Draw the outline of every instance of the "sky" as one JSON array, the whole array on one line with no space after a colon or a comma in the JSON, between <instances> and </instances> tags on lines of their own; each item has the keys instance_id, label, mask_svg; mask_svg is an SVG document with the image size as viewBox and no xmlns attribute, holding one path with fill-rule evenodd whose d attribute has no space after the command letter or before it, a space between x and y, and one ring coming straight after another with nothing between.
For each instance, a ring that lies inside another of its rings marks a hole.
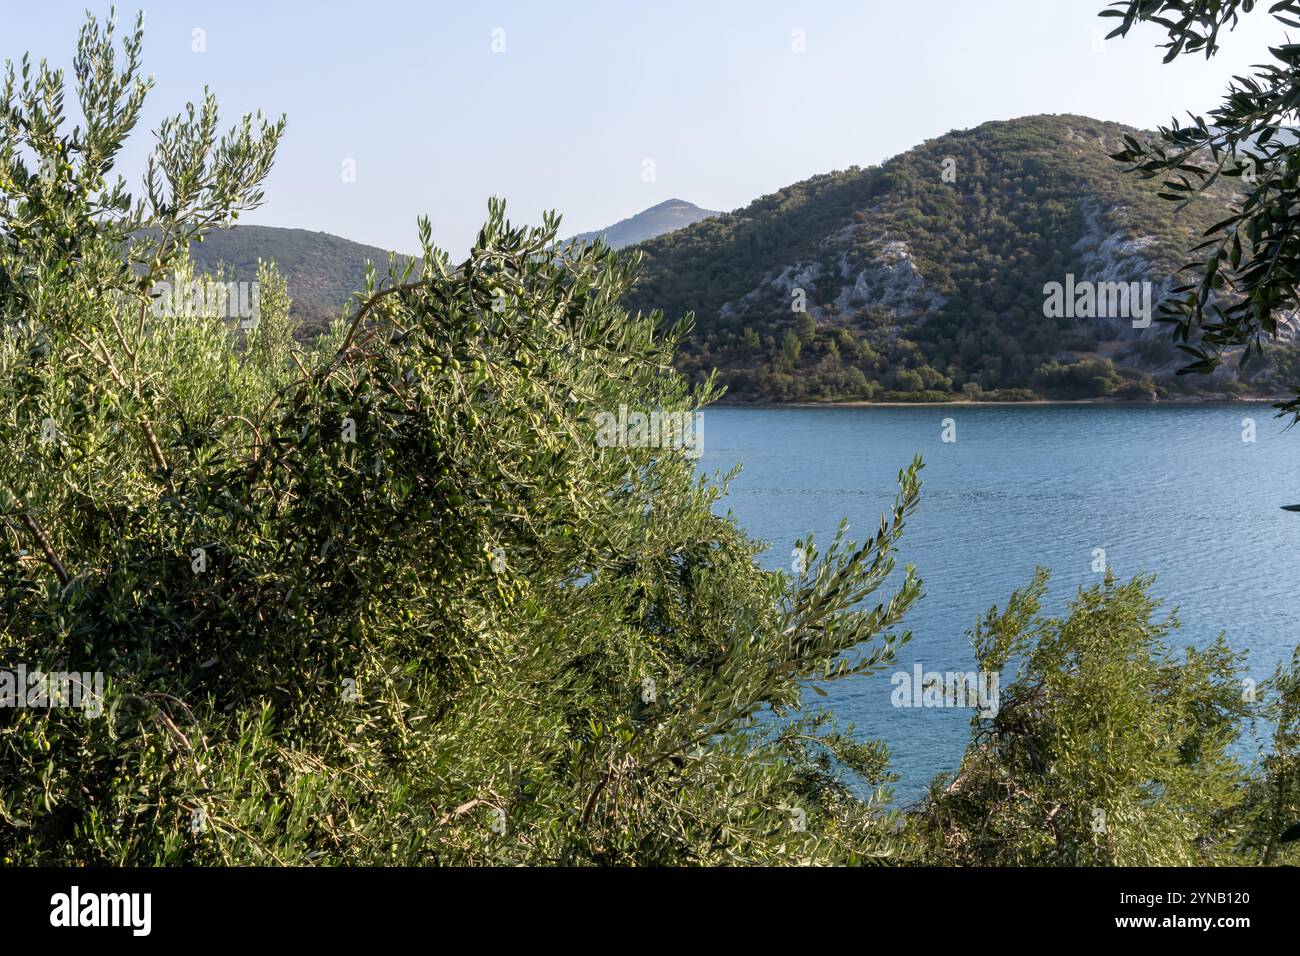
<instances>
[{"instance_id":1,"label":"sky","mask_svg":"<svg viewBox=\"0 0 1300 956\"><path fill-rule=\"evenodd\" d=\"M1247 71L1284 33L1262 10L1245 18L1214 59L1186 57L1162 66L1159 29L1148 25L1124 39L1101 40L1116 21L1096 17L1105 0L639 0L516 2L418 0L172 0L117 5L121 23L145 10L144 69L157 79L142 126L122 160L122 171L136 182L158 121L211 87L228 119L260 109L289 120L263 207L240 221L312 229L407 253L417 249L416 216L430 216L436 245L463 255L484 218L489 195L505 196L510 219L533 222L548 208L563 214L562 235L600 228L671 197L726 211L814 174L882 162L929 138L994 120L1041 113L1076 113L1146 128L1216 106L1230 76ZM28 53L67 67L86 8L103 18L109 7L94 0L0 0L0 61Z\"/></svg>"}]
</instances>

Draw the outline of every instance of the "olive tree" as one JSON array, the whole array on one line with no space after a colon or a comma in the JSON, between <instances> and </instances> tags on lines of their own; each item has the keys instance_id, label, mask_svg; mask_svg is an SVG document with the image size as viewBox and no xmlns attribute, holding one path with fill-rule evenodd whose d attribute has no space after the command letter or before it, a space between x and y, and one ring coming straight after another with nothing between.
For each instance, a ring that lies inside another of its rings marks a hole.
<instances>
[{"instance_id":1,"label":"olive tree","mask_svg":"<svg viewBox=\"0 0 1300 956\"><path fill-rule=\"evenodd\" d=\"M139 77L140 26L115 49L113 24L83 30L73 79L86 124L67 133L60 73L27 62L7 75L0 122L0 664L104 674L103 706L0 709L0 860L9 863L722 863L885 859L901 848L877 789L889 783L883 748L802 707L806 688L883 668L908 636L900 620L921 589L912 569L893 580L897 541L919 498L918 461L901 473L897 504L861 545L841 533L823 550L806 540L807 570L794 576L761 569L758 545L717 509L727 478L701 476L685 432L717 390L689 387L671 363L686 326L619 307L638 266L602 245L560 244L553 215L536 228L511 225L497 200L466 260L453 265L419 220L420 258L390 259L314 347L292 343L284 285L268 266L259 273L262 313L256 328L240 328L210 308L170 308L159 287L217 286L229 277L194 277L184 257L189 244L257 204L284 123L247 118L221 139L212 96L161 127L139 199L110 174L149 88ZM627 408L675 429L601 436L601 422Z\"/></svg>"},{"instance_id":2,"label":"olive tree","mask_svg":"<svg viewBox=\"0 0 1300 956\"><path fill-rule=\"evenodd\" d=\"M1180 374L1212 372L1228 355L1238 355L1242 367L1294 325L1300 267L1300 147L1293 132L1300 105L1300 46L1288 42L1268 49L1268 59L1251 75L1234 77L1220 106L1184 123L1175 118L1151 140L1128 136L1125 149L1114 156L1145 177L1162 179L1161 197L1181 205L1221 180L1238 186L1238 197L1228 217L1208 229L1188 268L1193 278L1162 305L1160 320L1172 324L1175 342L1190 359ZM1221 33L1234 29L1240 17L1262 7L1251 0L1119 0L1099 15L1121 20L1108 36L1127 36L1137 24L1153 23L1167 34L1165 62L1189 55L1215 56ZM1268 14L1287 27L1300 27L1300 1L1283 0L1267 5ZM1300 385L1292 398L1279 405L1283 412L1300 416Z\"/></svg>"}]
</instances>

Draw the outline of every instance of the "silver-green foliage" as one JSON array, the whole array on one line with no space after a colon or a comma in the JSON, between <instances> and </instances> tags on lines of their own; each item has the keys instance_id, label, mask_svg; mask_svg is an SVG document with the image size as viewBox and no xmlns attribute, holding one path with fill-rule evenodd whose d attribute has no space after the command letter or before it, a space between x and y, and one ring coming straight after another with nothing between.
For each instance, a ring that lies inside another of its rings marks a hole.
<instances>
[{"instance_id":1,"label":"silver-green foliage","mask_svg":"<svg viewBox=\"0 0 1300 956\"><path fill-rule=\"evenodd\" d=\"M422 258L371 277L352 311L311 351L292 345L283 284L269 267L260 272L262 321L244 333L214 314L154 308L157 282L196 282L184 257L187 244L257 203L282 125L246 120L218 141L213 98L164 125L140 201L106 179L143 102L139 25L114 60L113 29L90 22L81 38L75 79L88 127L65 133L62 77L44 66L7 81L0 122L0 661L106 674L106 712L19 709L0 711L0 860L9 863L365 863L854 861L890 855L898 846L869 786L887 783L883 750L798 710L804 686L874 670L891 661L901 616L920 591L911 570L881 599L905 517L917 504L919 463L904 471L896 508L861 547L840 536L799 580L758 567L758 546L714 509L725 483L701 478L681 448L600 447L593 416L621 405L687 413L714 397L711 387L691 391L670 364L682 327L618 307L636 268L601 246L557 245L555 218L534 229L510 226L497 202L467 259L453 268L421 222Z\"/></svg>"}]
</instances>

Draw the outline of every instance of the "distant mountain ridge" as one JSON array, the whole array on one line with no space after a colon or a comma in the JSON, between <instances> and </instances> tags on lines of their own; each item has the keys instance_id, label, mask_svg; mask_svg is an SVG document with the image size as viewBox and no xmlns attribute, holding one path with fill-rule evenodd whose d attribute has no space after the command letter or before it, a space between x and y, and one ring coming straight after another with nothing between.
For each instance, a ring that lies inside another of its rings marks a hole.
<instances>
[{"instance_id":1,"label":"distant mountain ridge","mask_svg":"<svg viewBox=\"0 0 1300 956\"><path fill-rule=\"evenodd\" d=\"M704 209L681 199L669 199L603 229L586 232L573 236L575 240L590 242L601 236L612 248L621 248L666 234L721 214L715 211Z\"/></svg>"},{"instance_id":2,"label":"distant mountain ridge","mask_svg":"<svg viewBox=\"0 0 1300 956\"><path fill-rule=\"evenodd\" d=\"M213 272L222 267L242 278L251 278L256 272L258 260L273 261L285 277L292 302L292 314L300 323L302 338L318 334L346 307L352 294L365 286L365 262L370 259L382 274L388 259L389 251L326 233L301 229L250 225L239 225L210 232L201 243L192 243L189 254L199 272ZM678 229L719 214L673 198L604 229L573 237L587 243L604 234L609 245L619 248Z\"/></svg>"},{"instance_id":3,"label":"distant mountain ridge","mask_svg":"<svg viewBox=\"0 0 1300 956\"><path fill-rule=\"evenodd\" d=\"M353 293L364 289L367 259L371 260L382 275L387 266L389 251L325 233L300 229L250 225L239 225L207 233L203 243L191 243L190 256L198 271L213 272L222 266L244 280L255 277L258 259L275 262L285 279L292 302L292 314L300 323L305 337L325 330L331 320L341 314Z\"/></svg>"},{"instance_id":4,"label":"distant mountain ridge","mask_svg":"<svg viewBox=\"0 0 1300 956\"><path fill-rule=\"evenodd\" d=\"M1241 373L1227 366L1211 377L1174 375L1183 360L1158 323L1137 330L1129 316L1102 311L1090 316L1046 308L1046 290L1053 282L1068 289L1104 283L1149 283L1153 303L1193 277L1178 274L1206 227L1222 218L1237 194L1233 180L1223 180L1182 212L1158 197L1159 183L1139 179L1110 157L1136 129L1083 116L1047 115L992 122L932 139L882 164L813 176L727 214L671 199L610 227L574 237L635 248L645 257L640 282L624 299L629 309L662 309L670 320L694 311L696 328L679 355L679 367L700 380L715 368L732 401L793 401L1149 398L1271 396L1283 394L1283 381L1300 379L1298 349L1277 346ZM258 258L275 261L285 276L304 338L321 331L364 283L366 258L383 268L388 251L309 230L241 226L217 232L191 250L198 268L209 272L222 262L242 277L252 276ZM1295 337L1288 319L1283 337Z\"/></svg>"},{"instance_id":5,"label":"distant mountain ridge","mask_svg":"<svg viewBox=\"0 0 1300 956\"><path fill-rule=\"evenodd\" d=\"M1207 226L1222 219L1237 193L1234 179L1225 179L1177 215L1175 204L1159 198L1160 182L1140 179L1111 157L1137 129L1080 116L1044 115L990 123L938 137L876 166L815 176L735 210L636 245L645 259L641 282L625 299L630 309L662 308L669 319L694 311L697 324L678 364L700 380L716 367L732 401L942 400L965 397L1002 399L1277 395L1283 391L1277 363L1295 363L1295 349L1280 349L1239 376L1228 367L1211 377L1173 375L1184 360L1157 323L1140 330L1122 309L1087 314L1045 306L1049 283L1071 288L1133 282L1156 303L1191 278L1178 274Z\"/></svg>"}]
</instances>

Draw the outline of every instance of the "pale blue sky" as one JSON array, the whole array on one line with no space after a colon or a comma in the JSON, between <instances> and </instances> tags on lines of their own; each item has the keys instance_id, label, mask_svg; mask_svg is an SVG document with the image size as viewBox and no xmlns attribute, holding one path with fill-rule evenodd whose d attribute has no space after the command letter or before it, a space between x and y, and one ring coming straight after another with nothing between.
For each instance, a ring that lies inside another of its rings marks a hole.
<instances>
[{"instance_id":1,"label":"pale blue sky","mask_svg":"<svg viewBox=\"0 0 1300 956\"><path fill-rule=\"evenodd\" d=\"M388 248L414 249L416 214L430 214L437 243L459 256L473 239L491 194L506 196L512 218L534 221L545 208L562 212L565 234L601 227L670 197L725 211L817 172L876 163L946 131L1033 113L1075 113L1150 127L1190 108L1203 111L1216 103L1228 76L1258 62L1282 33L1262 12L1246 18L1218 57L1162 66L1153 27L1122 41L1099 42L1111 22L1095 17L1104 0L654 0L504 2L170 0L146 3L145 67L157 77L147 125L213 87L227 117L258 108L289 115L289 124L265 207L247 221L322 230ZM107 12L96 0L0 1L0 60L29 51L67 66L84 8ZM149 137L142 135L124 162L133 173ZM206 53L192 52L194 29L205 30ZM138 6L118 3L119 20L131 21ZM504 30L505 52L493 53L493 30ZM356 163L356 182L343 182L343 162ZM806 53L793 51L794 30L804 30ZM645 159L655 162L655 182L642 178Z\"/></svg>"}]
</instances>

